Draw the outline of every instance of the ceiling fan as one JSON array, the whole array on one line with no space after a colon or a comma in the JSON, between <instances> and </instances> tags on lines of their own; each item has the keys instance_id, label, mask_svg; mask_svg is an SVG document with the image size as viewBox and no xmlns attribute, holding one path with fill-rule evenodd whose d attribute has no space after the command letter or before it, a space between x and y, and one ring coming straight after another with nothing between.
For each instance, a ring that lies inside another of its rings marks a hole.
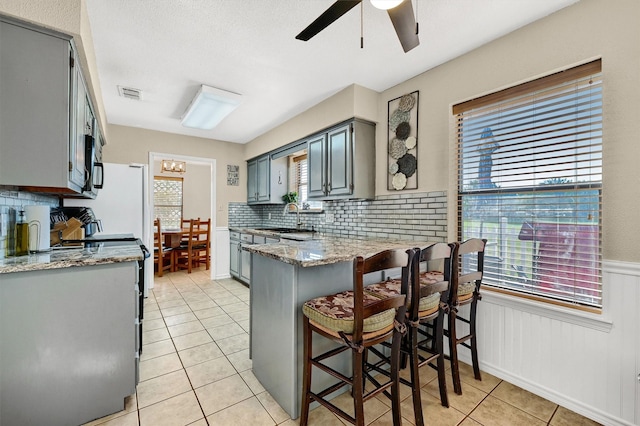
<instances>
[{"instance_id":1,"label":"ceiling fan","mask_svg":"<svg viewBox=\"0 0 640 426\"><path fill-rule=\"evenodd\" d=\"M411 0L370 0L375 7L382 9L386 9L395 29L396 33L405 52L407 52L419 45L419 42L413 8ZM362 2L362 0L338 0L332 5L314 21L295 37L306 42L331 24L347 12Z\"/></svg>"}]
</instances>

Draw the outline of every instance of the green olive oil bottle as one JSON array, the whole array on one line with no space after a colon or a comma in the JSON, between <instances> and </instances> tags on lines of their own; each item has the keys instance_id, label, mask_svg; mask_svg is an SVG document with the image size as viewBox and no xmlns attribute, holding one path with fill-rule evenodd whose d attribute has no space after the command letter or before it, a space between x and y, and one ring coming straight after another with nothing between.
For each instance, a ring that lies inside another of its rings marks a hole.
<instances>
[{"instance_id":1,"label":"green olive oil bottle","mask_svg":"<svg viewBox=\"0 0 640 426\"><path fill-rule=\"evenodd\" d=\"M29 238L28 233L28 223L26 223L24 210L20 210L18 219L15 227L16 231L15 241L16 245L15 255L20 256L27 255L28 253Z\"/></svg>"}]
</instances>

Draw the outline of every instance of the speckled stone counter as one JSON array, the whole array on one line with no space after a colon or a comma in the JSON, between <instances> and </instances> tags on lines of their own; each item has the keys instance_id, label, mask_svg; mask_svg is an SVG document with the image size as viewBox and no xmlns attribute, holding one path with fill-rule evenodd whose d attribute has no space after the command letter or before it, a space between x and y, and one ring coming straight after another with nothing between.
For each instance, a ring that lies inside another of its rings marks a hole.
<instances>
[{"instance_id":1,"label":"speckled stone counter","mask_svg":"<svg viewBox=\"0 0 640 426\"><path fill-rule=\"evenodd\" d=\"M44 253L38 253L25 256L13 257L8 257L0 260L0 274L74 267L133 261L141 260L143 256L142 252L139 246L130 244L119 246L115 245L109 246L101 246L78 249L80 248L54 250Z\"/></svg>"},{"instance_id":2,"label":"speckled stone counter","mask_svg":"<svg viewBox=\"0 0 640 426\"><path fill-rule=\"evenodd\" d=\"M311 240L301 241L294 241L281 239L280 243L255 245L243 247L244 250L287 263L304 267L309 267L332 264L351 260L358 256L367 256L387 249L421 247L425 247L436 242L380 239L357 239L342 237L316 235Z\"/></svg>"}]
</instances>

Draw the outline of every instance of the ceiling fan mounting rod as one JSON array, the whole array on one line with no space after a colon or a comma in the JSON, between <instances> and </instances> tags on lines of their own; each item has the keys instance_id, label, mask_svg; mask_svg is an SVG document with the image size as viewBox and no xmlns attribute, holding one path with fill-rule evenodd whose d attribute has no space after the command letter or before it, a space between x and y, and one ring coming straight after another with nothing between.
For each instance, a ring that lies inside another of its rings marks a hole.
<instances>
[{"instance_id":1,"label":"ceiling fan mounting rod","mask_svg":"<svg viewBox=\"0 0 640 426\"><path fill-rule=\"evenodd\" d=\"M360 48L363 49L364 45L363 39L364 41L363 32L363 2L361 2L360 5L361 12L360 23L361 27L360 44Z\"/></svg>"},{"instance_id":2,"label":"ceiling fan mounting rod","mask_svg":"<svg viewBox=\"0 0 640 426\"><path fill-rule=\"evenodd\" d=\"M418 4L419 4L418 0L416 0L415 11L415 23L416 21L415 28L415 34L418 35L419 33L418 13Z\"/></svg>"}]
</instances>

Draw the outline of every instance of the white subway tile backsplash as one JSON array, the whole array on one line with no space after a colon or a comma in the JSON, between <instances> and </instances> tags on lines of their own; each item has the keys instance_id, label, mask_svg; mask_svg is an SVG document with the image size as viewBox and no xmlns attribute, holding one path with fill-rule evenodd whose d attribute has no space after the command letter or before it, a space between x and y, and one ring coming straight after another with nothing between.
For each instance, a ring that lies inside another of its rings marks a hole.
<instances>
[{"instance_id":1,"label":"white subway tile backsplash","mask_svg":"<svg viewBox=\"0 0 640 426\"><path fill-rule=\"evenodd\" d=\"M48 205L52 207L56 207L60 205L57 197L40 194L25 192L21 192L16 190L11 187L4 187L0 186L0 214L8 214L10 208L18 210L23 206L32 205ZM9 243L10 239L8 234L9 230L6 232L0 232L0 258L5 258L7 253L7 244Z\"/></svg>"},{"instance_id":2,"label":"white subway tile backsplash","mask_svg":"<svg viewBox=\"0 0 640 426\"><path fill-rule=\"evenodd\" d=\"M345 200L325 202L323 213L305 213L300 216L305 228L311 228L324 233L350 237L363 237L392 238L408 240L417 240L426 238L447 241L446 219L447 215L447 193L440 191L425 193L416 193L381 195L374 200ZM296 214L282 215L282 205L249 206L245 203L229 203L229 227L295 227Z\"/></svg>"}]
</instances>

